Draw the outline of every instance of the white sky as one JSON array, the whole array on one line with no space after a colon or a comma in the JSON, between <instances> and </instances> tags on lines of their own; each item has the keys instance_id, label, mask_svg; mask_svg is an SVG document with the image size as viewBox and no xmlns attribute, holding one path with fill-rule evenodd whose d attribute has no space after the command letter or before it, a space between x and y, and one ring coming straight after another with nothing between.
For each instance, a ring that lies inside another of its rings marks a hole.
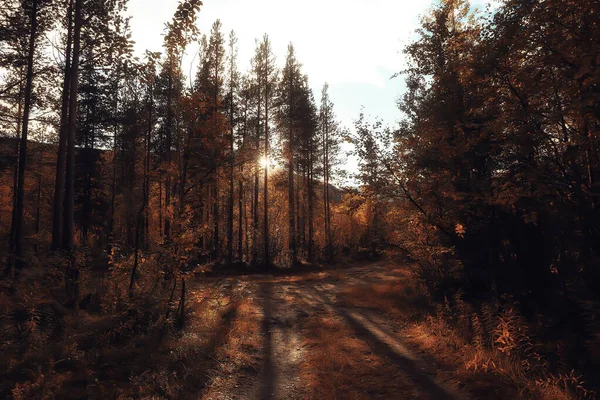
<instances>
[{"instance_id":1,"label":"white sky","mask_svg":"<svg viewBox=\"0 0 600 400\"><path fill-rule=\"evenodd\" d=\"M327 81L330 86L330 97L334 103L337 116L344 126L351 127L353 120L357 118L363 105L367 115L380 117L390 126L401 117L395 102L404 90L403 78L389 79L392 74L403 68L403 46L410 40L419 24L419 17L430 8L435 0L306 0L302 1L276 0L205 0L199 15L198 26L202 33L209 34L213 21L221 19L225 38L233 28L238 37L240 71L247 71L255 46L255 39L266 33L270 36L279 67L284 65L288 42L294 43L298 59L303 65L318 104L322 85ZM133 17L131 22L133 38L138 55L142 56L145 50L161 51L164 24L171 19L177 6L178 0L129 0L129 12ZM199 46L193 44L188 47L189 56L184 61L184 72L189 73L191 61ZM472 0L472 5L482 9L486 0Z\"/></svg>"}]
</instances>

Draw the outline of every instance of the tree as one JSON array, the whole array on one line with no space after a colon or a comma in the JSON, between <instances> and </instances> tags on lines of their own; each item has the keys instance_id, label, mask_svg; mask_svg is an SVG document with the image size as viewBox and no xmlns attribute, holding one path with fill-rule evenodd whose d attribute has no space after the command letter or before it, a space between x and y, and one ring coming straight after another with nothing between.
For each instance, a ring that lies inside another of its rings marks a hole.
<instances>
[{"instance_id":1,"label":"tree","mask_svg":"<svg viewBox=\"0 0 600 400\"><path fill-rule=\"evenodd\" d=\"M71 63L73 19L73 0L70 0L66 12L66 23L67 27L63 77L61 105L61 112L59 126L59 139L55 180L55 184L53 206L53 217L52 248L58 250L63 248L64 230L64 203L66 176L66 157L67 127L69 104Z\"/></svg>"},{"instance_id":2,"label":"tree","mask_svg":"<svg viewBox=\"0 0 600 400\"><path fill-rule=\"evenodd\" d=\"M30 15L29 26L29 37L27 63L26 78L24 90L24 103L19 151L18 181L15 206L14 231L14 252L18 266L22 266L22 258L24 254L24 223L23 219L25 174L27 155L27 147L29 124L32 102L34 71L34 59L36 48L36 40L38 33L38 0L32 0L27 6Z\"/></svg>"},{"instance_id":3,"label":"tree","mask_svg":"<svg viewBox=\"0 0 600 400\"><path fill-rule=\"evenodd\" d=\"M284 143L284 156L286 159L288 171L288 220L289 218L288 242L292 266L296 265L298 256L297 252L296 239L297 235L296 224L295 189L294 181L295 177L295 160L297 127L301 122L302 116L299 112L300 91L302 87L302 76L300 70L300 65L296 59L294 46L290 43L288 46L288 52L286 58L286 62L281 75L281 79L279 83L277 105L278 105L277 118L280 132L282 132Z\"/></svg>"},{"instance_id":4,"label":"tree","mask_svg":"<svg viewBox=\"0 0 600 400\"><path fill-rule=\"evenodd\" d=\"M257 79L261 88L264 92L263 101L264 99L264 150L263 154L264 160L264 164L263 199L264 203L263 224L263 243L264 247L263 260L263 265L266 269L271 267L269 240L268 186L269 178L269 154L270 138L269 134L270 120L269 112L271 107L271 103L275 93L274 92L277 76L277 71L269 37L265 34L262 40L258 45L254 61L257 69Z\"/></svg>"},{"instance_id":5,"label":"tree","mask_svg":"<svg viewBox=\"0 0 600 400\"><path fill-rule=\"evenodd\" d=\"M73 53L71 67L69 89L69 117L67 129L66 158L66 171L65 198L63 242L63 248L66 250L72 250L74 243L74 214L75 192L75 150L77 119L77 99L79 79L79 67L82 21L82 0L75 0L74 13L73 44Z\"/></svg>"},{"instance_id":6,"label":"tree","mask_svg":"<svg viewBox=\"0 0 600 400\"><path fill-rule=\"evenodd\" d=\"M326 259L330 261L333 257L332 239L331 218L330 181L332 167L339 149L340 140L338 129L338 124L335 119L333 108L333 104L329 97L328 91L329 87L327 83L323 86L321 98L321 103L319 115L319 122L322 135L321 141L323 153L323 178L324 190L323 194L324 212L326 248Z\"/></svg>"},{"instance_id":7,"label":"tree","mask_svg":"<svg viewBox=\"0 0 600 400\"><path fill-rule=\"evenodd\" d=\"M310 90L308 83L308 78L305 74L302 79L300 102L299 107L299 112L301 116L299 142L301 156L299 162L303 174L304 184L306 230L301 226L302 237L307 230L307 237L305 244L307 255L307 259L310 263L314 261L314 219L315 193L315 180L317 172L315 168L318 161L317 156L319 143L318 120L317 109L312 92Z\"/></svg>"},{"instance_id":8,"label":"tree","mask_svg":"<svg viewBox=\"0 0 600 400\"><path fill-rule=\"evenodd\" d=\"M227 110L230 128L229 137L229 188L228 211L228 219L227 240L228 244L227 255L228 264L232 264L233 260L234 213L234 183L235 178L234 171L234 167L236 159L235 154L235 133L237 122L237 101L239 81L239 73L237 67L237 59L238 55L237 44L238 40L233 29L229 36L229 52L227 65L228 69L227 75L228 93L225 103L228 104Z\"/></svg>"},{"instance_id":9,"label":"tree","mask_svg":"<svg viewBox=\"0 0 600 400\"><path fill-rule=\"evenodd\" d=\"M225 74L225 41L221 31L222 25L220 21L216 20L212 27L209 40L204 39L202 63L198 71L195 87L209 99L211 105L206 115L216 124L207 126L208 147L212 172L212 184L209 188L210 195L207 201L209 213L212 218L212 253L218 257L221 253L220 230L220 200L219 175L221 160L221 155L220 149L225 133L218 122L219 118L213 118L222 112L222 102Z\"/></svg>"}]
</instances>

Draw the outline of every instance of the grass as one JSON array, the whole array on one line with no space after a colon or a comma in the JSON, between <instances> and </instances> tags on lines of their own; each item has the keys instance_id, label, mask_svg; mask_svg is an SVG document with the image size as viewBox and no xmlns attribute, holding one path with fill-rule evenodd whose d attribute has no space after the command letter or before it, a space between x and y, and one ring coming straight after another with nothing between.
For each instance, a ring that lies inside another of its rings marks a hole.
<instances>
[{"instance_id":1,"label":"grass","mask_svg":"<svg viewBox=\"0 0 600 400\"><path fill-rule=\"evenodd\" d=\"M354 285L344 289L338 298L341 305L371 310L385 315L396 322L402 336L409 346L420 351L425 358L439 366L438 376L452 386L461 388L474 398L488 399L509 398L560 400L567 399L593 398L594 394L585 389L580 377L573 372L553 375L549 373L544 359L535 351L536 345L529 332L527 324L514 309L506 308L500 312L489 306L477 312L459 297L443 305L431 303L427 290L418 284L416 279L408 275L397 280Z\"/></svg>"},{"instance_id":2,"label":"grass","mask_svg":"<svg viewBox=\"0 0 600 400\"><path fill-rule=\"evenodd\" d=\"M200 398L205 400L220 399L225 397L229 393L235 392L241 378L247 375L256 375L260 368L260 356L261 338L260 334L261 314L260 308L252 298L245 298L238 304L237 314L232 323L231 329L225 337L223 345L216 351L214 359L215 363L209 371L210 380L206 389Z\"/></svg>"},{"instance_id":3,"label":"grass","mask_svg":"<svg viewBox=\"0 0 600 400\"><path fill-rule=\"evenodd\" d=\"M128 297L126 279L116 279L120 271L116 270L110 285L103 285L103 280L82 280L82 290L83 306L78 311L62 306L66 301L61 276L52 267L35 267L24 271L16 291L7 286L0 286L0 323L4 336L0 343L3 360L0 364L0 397L17 399L50 398L161 398L196 399L213 382L212 372L218 370L229 359L236 368L256 364L251 350L258 342L251 332L256 332L257 318L246 317L252 313L252 304L241 296L238 286L218 287L221 281L199 282L189 279L186 303L186 324L183 330L174 329L174 316L178 298L177 292L168 319L166 313L171 286L148 293L138 290L133 298ZM157 281L149 271L150 265L139 279L147 279L152 283L142 286L152 289Z\"/></svg>"}]
</instances>

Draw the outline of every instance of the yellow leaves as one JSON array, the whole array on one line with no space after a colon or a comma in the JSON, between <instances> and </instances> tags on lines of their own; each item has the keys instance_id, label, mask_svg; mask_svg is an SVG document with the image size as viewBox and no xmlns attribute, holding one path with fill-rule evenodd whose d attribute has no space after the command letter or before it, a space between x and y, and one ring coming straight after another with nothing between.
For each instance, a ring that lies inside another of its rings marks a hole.
<instances>
[{"instance_id":1,"label":"yellow leaves","mask_svg":"<svg viewBox=\"0 0 600 400\"><path fill-rule=\"evenodd\" d=\"M510 354L516 347L510 331L507 324L502 321L496 332L497 336L496 340L493 342L497 345L497 349L501 352L506 354Z\"/></svg>"},{"instance_id":2,"label":"yellow leaves","mask_svg":"<svg viewBox=\"0 0 600 400\"><path fill-rule=\"evenodd\" d=\"M492 359L481 354L481 352L475 352L473 359L465 363L465 367L467 370L471 370L475 372L482 371L487 372L492 369L497 369L497 365Z\"/></svg>"},{"instance_id":3,"label":"yellow leaves","mask_svg":"<svg viewBox=\"0 0 600 400\"><path fill-rule=\"evenodd\" d=\"M464 236L466 232L466 228L461 224L457 223L455 226L455 232L460 238L464 238Z\"/></svg>"}]
</instances>

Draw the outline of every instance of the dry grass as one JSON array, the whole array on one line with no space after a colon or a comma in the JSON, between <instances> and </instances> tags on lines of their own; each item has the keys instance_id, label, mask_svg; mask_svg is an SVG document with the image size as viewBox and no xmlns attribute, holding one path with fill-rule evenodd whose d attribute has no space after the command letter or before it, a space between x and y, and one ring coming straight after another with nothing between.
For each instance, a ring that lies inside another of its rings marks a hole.
<instances>
[{"instance_id":1,"label":"dry grass","mask_svg":"<svg viewBox=\"0 0 600 400\"><path fill-rule=\"evenodd\" d=\"M235 393L240 378L246 375L253 375L258 373L260 366L260 354L261 338L260 334L261 310L253 299L246 298L240 302L235 319L233 321L231 329L226 336L224 344L215 354L215 364L210 372L211 379L201 398L207 400L224 398L226 394Z\"/></svg>"},{"instance_id":2,"label":"dry grass","mask_svg":"<svg viewBox=\"0 0 600 400\"><path fill-rule=\"evenodd\" d=\"M228 339L234 329L237 316L242 304L234 293L197 285L189 293L187 325L180 334L171 336L164 342L153 356L153 365L149 365L142 373L134 375L131 380L133 387L138 389L135 395L144 398L163 398L196 399L207 386L211 380L209 372L215 369L220 356L225 350Z\"/></svg>"},{"instance_id":3,"label":"dry grass","mask_svg":"<svg viewBox=\"0 0 600 400\"><path fill-rule=\"evenodd\" d=\"M405 330L408 343L434 359L438 364L446 366L441 378L455 383L469 392L473 397L493 399L502 398L513 398L551 400L583 398L587 397L584 390L578 396L572 392L573 384L576 388L580 383L576 377L572 375L557 377L547 376L531 370L529 360L514 356L502 351L497 347L487 348L468 340L440 317L431 317L426 320L409 324Z\"/></svg>"},{"instance_id":4,"label":"dry grass","mask_svg":"<svg viewBox=\"0 0 600 400\"><path fill-rule=\"evenodd\" d=\"M54 288L23 287L13 296L0 292L0 324L6 335L6 340L0 342L0 348L5 358L0 376L5 378L0 386L0 393L14 399L59 398L63 399L80 398L98 399L155 398L197 399L211 382L210 373L228 365L233 369L257 364L251 349L258 346L258 321L251 304L244 300L237 287L216 287L189 281L186 305L187 324L181 332L173 328L173 305L170 317L166 319L167 299L139 295L133 299L111 286L101 297L102 303L114 304L118 298L125 306L100 307L104 311L81 309L77 313L47 299ZM60 281L38 280L60 290Z\"/></svg>"},{"instance_id":5,"label":"dry grass","mask_svg":"<svg viewBox=\"0 0 600 400\"><path fill-rule=\"evenodd\" d=\"M581 379L572 372L558 375L549 374L543 359L536 351L525 321L514 309L505 309L500 313L491 306L477 312L458 296L444 305L433 306L426 290L410 279L402 279L396 282L361 284L346 288L338 298L342 305L379 311L402 323L402 333L408 344L422 352L428 359L441 367L439 377L453 386L462 388L475 398L511 398L559 400L563 399L592 398L593 394L583 387Z\"/></svg>"},{"instance_id":6,"label":"dry grass","mask_svg":"<svg viewBox=\"0 0 600 400\"><path fill-rule=\"evenodd\" d=\"M400 392L408 398L416 395L407 378L399 372L397 368L384 359L373 354L366 343L353 336L352 332L340 319L324 316L314 316L309 319L305 325L305 343L307 347L305 360L301 367L301 378L303 383L307 388L307 398L316 399L340 399L351 400L381 398L396 398Z\"/></svg>"}]
</instances>

